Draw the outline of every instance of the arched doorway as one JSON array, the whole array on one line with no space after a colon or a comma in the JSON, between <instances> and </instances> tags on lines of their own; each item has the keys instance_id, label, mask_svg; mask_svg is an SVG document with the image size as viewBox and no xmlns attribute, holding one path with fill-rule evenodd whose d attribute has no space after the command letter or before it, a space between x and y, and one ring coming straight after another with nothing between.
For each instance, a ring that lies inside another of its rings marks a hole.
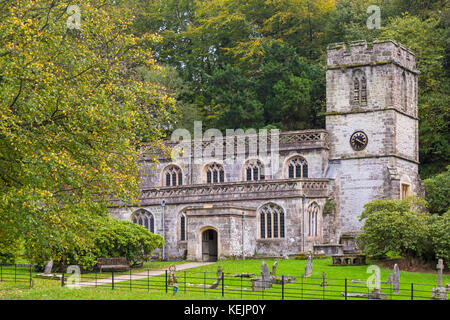
<instances>
[{"instance_id":1,"label":"arched doorway","mask_svg":"<svg viewBox=\"0 0 450 320\"><path fill-rule=\"evenodd\" d=\"M216 231L212 229L206 229L202 234L202 260L205 261L217 261L218 246L217 241L217 231Z\"/></svg>"}]
</instances>

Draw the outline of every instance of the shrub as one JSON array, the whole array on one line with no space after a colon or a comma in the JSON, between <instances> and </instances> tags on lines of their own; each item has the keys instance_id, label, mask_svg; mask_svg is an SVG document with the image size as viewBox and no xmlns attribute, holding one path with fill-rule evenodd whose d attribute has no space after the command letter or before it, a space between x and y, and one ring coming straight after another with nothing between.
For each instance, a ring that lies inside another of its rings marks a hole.
<instances>
[{"instance_id":1,"label":"shrub","mask_svg":"<svg viewBox=\"0 0 450 320\"><path fill-rule=\"evenodd\" d=\"M385 209L373 212L367 217L361 233L358 235L356 240L360 248L363 248L368 255L378 258L383 257L389 252L397 253L403 256L411 256L419 254L423 250L424 246L423 242L426 238L427 232L426 215L411 211L391 211Z\"/></svg>"},{"instance_id":2,"label":"shrub","mask_svg":"<svg viewBox=\"0 0 450 320\"><path fill-rule=\"evenodd\" d=\"M432 214L429 220L429 240L431 245L432 255L432 259L437 259L441 258L449 264L450 262L450 210L442 215Z\"/></svg>"},{"instance_id":3,"label":"shrub","mask_svg":"<svg viewBox=\"0 0 450 320\"><path fill-rule=\"evenodd\" d=\"M434 213L442 214L446 212L450 209L450 166L447 166L447 171L437 175L431 178L424 180L425 190L425 194L428 204L429 212Z\"/></svg>"},{"instance_id":4,"label":"shrub","mask_svg":"<svg viewBox=\"0 0 450 320\"><path fill-rule=\"evenodd\" d=\"M98 257L126 257L132 266L133 265L146 261L154 250L163 246L164 242L162 236L151 233L144 227L133 223L129 221L122 221L108 217L99 217L91 220L89 228L85 232L85 237L76 241L70 239L56 247L52 247L50 251L52 256L48 254L48 248L40 248L35 246L27 245L27 256L30 260L39 265L43 265L46 261L53 259L58 262L60 270L64 266L74 264L82 266L91 267L96 265Z\"/></svg>"},{"instance_id":5,"label":"shrub","mask_svg":"<svg viewBox=\"0 0 450 320\"><path fill-rule=\"evenodd\" d=\"M97 230L97 234L94 241L96 250L97 257L126 257L129 262L136 264L143 262L149 259L153 251L158 248L162 248L164 243L162 236L151 233L143 226L127 221L122 221L111 218L103 225Z\"/></svg>"}]
</instances>

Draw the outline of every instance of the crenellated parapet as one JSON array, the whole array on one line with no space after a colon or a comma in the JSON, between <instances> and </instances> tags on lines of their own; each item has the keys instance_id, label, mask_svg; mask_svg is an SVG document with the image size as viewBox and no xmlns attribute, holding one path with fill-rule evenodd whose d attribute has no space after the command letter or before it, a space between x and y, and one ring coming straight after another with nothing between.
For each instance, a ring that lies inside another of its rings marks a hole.
<instances>
[{"instance_id":1,"label":"crenellated parapet","mask_svg":"<svg viewBox=\"0 0 450 320\"><path fill-rule=\"evenodd\" d=\"M327 69L352 68L373 65L391 64L391 63L395 64L413 73L420 73L416 68L416 56L411 50L391 39L379 39L370 44L366 40L355 41L348 43L338 43L330 44L327 48L328 53L327 64Z\"/></svg>"}]
</instances>

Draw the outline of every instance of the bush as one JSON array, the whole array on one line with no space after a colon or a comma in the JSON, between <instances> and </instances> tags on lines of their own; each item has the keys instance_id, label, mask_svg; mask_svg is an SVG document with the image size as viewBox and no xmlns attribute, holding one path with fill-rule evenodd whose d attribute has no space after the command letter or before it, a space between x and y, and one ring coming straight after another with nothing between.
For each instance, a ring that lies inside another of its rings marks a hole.
<instances>
[{"instance_id":1,"label":"bush","mask_svg":"<svg viewBox=\"0 0 450 320\"><path fill-rule=\"evenodd\" d=\"M151 233L144 227L133 223L129 221L122 221L108 217L100 217L92 219L89 229L85 233L85 237L77 241L67 240L67 242L56 247L51 248L51 257L48 253L48 248L40 248L28 244L26 256L35 263L42 266L47 260L54 259L60 268L71 264L89 267L95 266L97 262L97 257L126 257L132 266L133 265L146 261L154 250L163 246L164 242L162 236Z\"/></svg>"},{"instance_id":2,"label":"bush","mask_svg":"<svg viewBox=\"0 0 450 320\"><path fill-rule=\"evenodd\" d=\"M431 259L437 259L441 258L449 264L450 262L450 210L442 215L435 214L430 216L429 223L429 239L431 246L432 255Z\"/></svg>"},{"instance_id":3,"label":"bush","mask_svg":"<svg viewBox=\"0 0 450 320\"><path fill-rule=\"evenodd\" d=\"M418 254L423 250L424 246L423 242L427 234L426 214L420 214L410 211L391 211L384 209L382 210L373 212L367 217L361 233L358 235L356 240L359 247L364 249L367 254L376 258L384 257L388 252L397 253L403 256L410 256Z\"/></svg>"},{"instance_id":4,"label":"bush","mask_svg":"<svg viewBox=\"0 0 450 320\"><path fill-rule=\"evenodd\" d=\"M365 253L376 258L380 258L385 257L388 253L392 255L400 255L404 257L417 257L428 262L440 258L450 262L450 211L442 215L434 214L430 214L424 211L426 202L416 197L412 197L404 200L376 200L366 204L360 219L365 219L364 225L361 232L356 239L359 247L363 249Z\"/></svg>"},{"instance_id":5,"label":"bush","mask_svg":"<svg viewBox=\"0 0 450 320\"><path fill-rule=\"evenodd\" d=\"M446 212L450 209L450 166L447 166L447 171L437 175L431 178L424 180L425 190L425 196L428 203L428 208L431 213L435 213L442 214Z\"/></svg>"},{"instance_id":6,"label":"bush","mask_svg":"<svg viewBox=\"0 0 450 320\"><path fill-rule=\"evenodd\" d=\"M97 230L97 234L94 241L96 250L97 257L126 257L128 261L134 264L141 263L149 259L153 251L158 248L162 248L164 243L162 236L151 233L144 227L129 221L122 221L111 218L103 225Z\"/></svg>"}]
</instances>

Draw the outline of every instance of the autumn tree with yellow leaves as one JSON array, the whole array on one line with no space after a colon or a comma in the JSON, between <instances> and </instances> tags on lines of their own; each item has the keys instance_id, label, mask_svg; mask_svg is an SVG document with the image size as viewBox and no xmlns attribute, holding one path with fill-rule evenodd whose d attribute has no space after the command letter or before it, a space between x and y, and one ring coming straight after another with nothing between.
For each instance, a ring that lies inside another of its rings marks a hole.
<instances>
[{"instance_id":1,"label":"autumn tree with yellow leaves","mask_svg":"<svg viewBox=\"0 0 450 320\"><path fill-rule=\"evenodd\" d=\"M97 217L107 216L106 206L110 200L119 200L125 203L135 202L139 195L138 158L146 148L155 149L171 124L176 111L174 101L163 88L146 81L140 71L158 68L149 48L160 40L157 35L145 33L138 37L129 31L133 18L133 9L113 0L87 1L75 5L69 1L41 0L7 1L0 1L0 250L13 247L20 242L52 259L60 259L65 247L89 245L89 231Z\"/></svg>"}]
</instances>

